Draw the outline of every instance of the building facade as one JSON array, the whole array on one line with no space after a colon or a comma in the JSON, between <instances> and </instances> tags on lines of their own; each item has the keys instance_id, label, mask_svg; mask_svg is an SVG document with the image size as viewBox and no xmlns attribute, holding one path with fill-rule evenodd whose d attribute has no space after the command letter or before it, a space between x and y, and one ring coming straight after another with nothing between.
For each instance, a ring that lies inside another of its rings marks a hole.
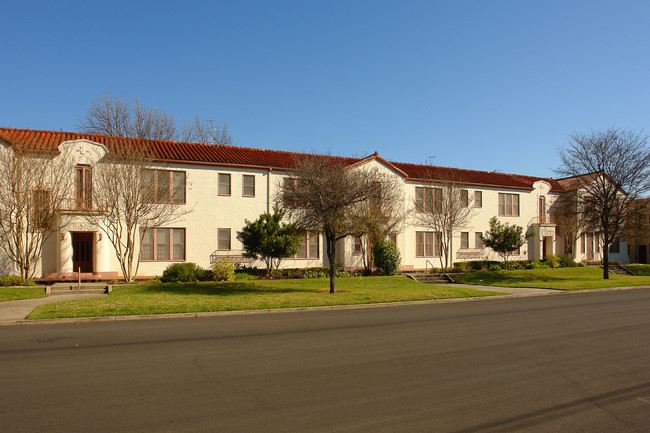
<instances>
[{"instance_id":1,"label":"building facade","mask_svg":"<svg viewBox=\"0 0 650 433\"><path fill-rule=\"evenodd\" d=\"M109 137L89 134L0 128L0 142L5 148L57 157L64 150L74 158L70 176L74 185L67 199L57 206L55 216L63 228L49 237L43 246L42 256L37 266L36 277L71 276L78 272L105 277L121 277L114 247L103 230L87 217L100 210L92 208L93 172L118 145L146 148L156 166L154 178L156 194L183 209L184 215L170 224L146 230L140 252L139 276L158 276L172 262L192 262L207 268L215 258L226 256L240 259L243 251L236 234L248 220L255 220L261 213L270 211L277 201L283 179L289 176L292 165L305 154L249 148ZM442 266L438 235L418 223L415 213L428 211L422 208L422 197L436 188L441 179L454 179L463 190L472 214L469 223L452 236L451 262L484 259L500 260L497 254L482 246L479 234L489 230L489 220L495 216L501 221L521 226L534 234L512 259L541 259L548 254L562 254L564 249L552 219L552 207L563 186L553 179L519 175L429 166L386 161L376 153L363 159L334 157L354 169L376 169L393 178L402 190L406 204L412 211L402 231L392 236L401 253L403 269L423 269ZM304 243L296 256L283 260L282 267L328 266L323 237L317 234L305 234ZM337 245L336 265L349 268L360 267L359 240L349 236ZM578 260L600 260L598 236L586 233L580 240L576 256ZM610 259L627 262L627 246L622 243ZM1 274L16 273L15 267L6 258L0 261ZM247 265L258 266L262 264L243 260Z\"/></svg>"}]
</instances>

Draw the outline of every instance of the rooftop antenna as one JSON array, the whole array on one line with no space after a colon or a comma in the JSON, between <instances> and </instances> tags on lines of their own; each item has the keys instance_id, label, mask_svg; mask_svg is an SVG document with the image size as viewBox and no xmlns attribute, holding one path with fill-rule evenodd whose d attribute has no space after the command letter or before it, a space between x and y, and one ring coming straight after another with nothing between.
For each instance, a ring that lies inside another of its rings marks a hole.
<instances>
[{"instance_id":1,"label":"rooftop antenna","mask_svg":"<svg viewBox=\"0 0 650 433\"><path fill-rule=\"evenodd\" d=\"M214 127L215 119L209 119L210 133L210 137L213 145L216 144L215 134Z\"/></svg>"},{"instance_id":2,"label":"rooftop antenna","mask_svg":"<svg viewBox=\"0 0 650 433\"><path fill-rule=\"evenodd\" d=\"M433 165L433 161L436 157L435 155L431 155L427 157L427 164L429 165Z\"/></svg>"}]
</instances>

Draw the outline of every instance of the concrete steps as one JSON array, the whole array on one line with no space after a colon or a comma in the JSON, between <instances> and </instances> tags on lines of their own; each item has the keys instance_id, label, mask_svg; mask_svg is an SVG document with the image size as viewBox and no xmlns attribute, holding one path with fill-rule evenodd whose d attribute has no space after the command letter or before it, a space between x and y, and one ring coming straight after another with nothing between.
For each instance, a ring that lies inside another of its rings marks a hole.
<instances>
[{"instance_id":1,"label":"concrete steps","mask_svg":"<svg viewBox=\"0 0 650 433\"><path fill-rule=\"evenodd\" d=\"M614 274L623 275L636 275L636 274L624 267L620 265L610 264L608 268L609 272Z\"/></svg>"},{"instance_id":2,"label":"concrete steps","mask_svg":"<svg viewBox=\"0 0 650 433\"><path fill-rule=\"evenodd\" d=\"M52 296L58 295L77 294L107 294L112 291L112 287L110 284L102 283L82 283L80 284L72 282L68 282L64 283L56 283L46 287L45 289L48 294Z\"/></svg>"},{"instance_id":3,"label":"concrete steps","mask_svg":"<svg viewBox=\"0 0 650 433\"><path fill-rule=\"evenodd\" d=\"M435 284L446 284L454 281L446 274L435 273L425 272L413 272L404 274L418 282L422 283Z\"/></svg>"}]
</instances>

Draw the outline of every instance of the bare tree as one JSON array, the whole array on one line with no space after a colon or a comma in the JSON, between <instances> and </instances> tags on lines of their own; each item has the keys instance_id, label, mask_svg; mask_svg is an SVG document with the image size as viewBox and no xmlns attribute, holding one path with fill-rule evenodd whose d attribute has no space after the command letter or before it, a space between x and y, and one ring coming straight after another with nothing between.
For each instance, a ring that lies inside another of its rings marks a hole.
<instances>
[{"instance_id":1,"label":"bare tree","mask_svg":"<svg viewBox=\"0 0 650 433\"><path fill-rule=\"evenodd\" d=\"M290 173L292 177L285 178L280 187L279 201L283 203L289 217L301 230L321 232L325 235L326 251L330 268L330 294L335 292L336 267L335 262L337 241L355 233L354 218L355 207L362 203L381 200L380 186L385 179L376 171L359 168L350 168L341 159L325 156L311 156L297 161Z\"/></svg>"},{"instance_id":2,"label":"bare tree","mask_svg":"<svg viewBox=\"0 0 650 433\"><path fill-rule=\"evenodd\" d=\"M183 124L180 137L181 141L202 143L218 145L232 145L232 138L230 134L228 122L221 123L212 121L203 121L197 116L193 121Z\"/></svg>"},{"instance_id":3,"label":"bare tree","mask_svg":"<svg viewBox=\"0 0 650 433\"><path fill-rule=\"evenodd\" d=\"M160 166L154 166L147 155L147 151L132 144L121 146L112 146L111 152L93 167L93 206L100 211L89 213L86 218L97 225L107 236L114 248L125 282L131 282L136 278L140 263L143 240L147 230L174 222L192 210L183 208L186 201L186 181L184 172L166 170Z\"/></svg>"},{"instance_id":4,"label":"bare tree","mask_svg":"<svg viewBox=\"0 0 650 433\"><path fill-rule=\"evenodd\" d=\"M22 278L31 278L35 275L36 267L42 256L43 245L53 234L61 229L64 222L55 218L55 212L72 189L73 179L71 175L73 167L69 152L64 151L58 155L48 154L29 154L0 144L0 247L17 267Z\"/></svg>"},{"instance_id":5,"label":"bare tree","mask_svg":"<svg viewBox=\"0 0 650 433\"><path fill-rule=\"evenodd\" d=\"M561 176L566 176L564 180L573 184L581 204L577 209L582 210L583 216L590 225L597 228L603 240L604 266L603 279L609 279L609 246L619 237L623 235L627 225L635 219L638 207L634 205L637 198L646 193L650 187L650 152L647 146L648 137L643 133L625 129L611 128L603 131L592 131L587 134L572 134L568 148L560 150L562 165L555 171Z\"/></svg>"},{"instance_id":6,"label":"bare tree","mask_svg":"<svg viewBox=\"0 0 650 433\"><path fill-rule=\"evenodd\" d=\"M573 190L566 190L561 193L555 201L549 210L553 221L564 244L567 256L571 258L575 258L575 245L582 233L596 231L598 230L589 225L589 220L584 217L584 210L579 208L579 202L577 192Z\"/></svg>"},{"instance_id":7,"label":"bare tree","mask_svg":"<svg viewBox=\"0 0 650 433\"><path fill-rule=\"evenodd\" d=\"M202 122L198 117L193 121L187 122L179 129L173 115L161 110L147 106L138 99L132 104L128 101L111 95L107 91L92 102L85 116L78 121L77 128L80 132L112 136L172 141L177 140L210 144L231 144L232 142L227 122L212 124L208 122Z\"/></svg>"},{"instance_id":8,"label":"bare tree","mask_svg":"<svg viewBox=\"0 0 650 433\"><path fill-rule=\"evenodd\" d=\"M418 225L426 227L435 232L440 234L441 255L440 259L442 267L448 267L452 264L453 244L453 238L454 234L468 225L473 213L473 200L466 189L453 178L439 179L430 178L436 187L417 187L415 205L416 209L415 218Z\"/></svg>"},{"instance_id":9,"label":"bare tree","mask_svg":"<svg viewBox=\"0 0 650 433\"><path fill-rule=\"evenodd\" d=\"M353 207L350 215L352 230L352 235L361 239L361 252L364 268L369 271L372 267L373 262L372 253L372 246L379 241L389 236L401 232L409 213L401 186L396 180L392 180L386 176L382 176L382 182L376 184L376 197L371 200L361 202Z\"/></svg>"}]
</instances>

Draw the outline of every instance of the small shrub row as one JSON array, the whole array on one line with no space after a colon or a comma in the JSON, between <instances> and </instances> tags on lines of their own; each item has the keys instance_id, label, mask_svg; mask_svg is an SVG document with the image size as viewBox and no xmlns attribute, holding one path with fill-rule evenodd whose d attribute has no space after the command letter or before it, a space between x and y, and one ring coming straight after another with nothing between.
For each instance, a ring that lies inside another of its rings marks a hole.
<instances>
[{"instance_id":1,"label":"small shrub row","mask_svg":"<svg viewBox=\"0 0 650 433\"><path fill-rule=\"evenodd\" d=\"M268 274L266 269L250 268L247 267L237 270L236 279L250 279L256 277L264 279L260 277L276 276L300 278L322 278L329 277L329 267L294 268L272 270L270 274ZM358 276L365 275L364 270L347 271L342 268L336 268L336 277ZM249 277L238 276L240 275L248 275Z\"/></svg>"},{"instance_id":2,"label":"small shrub row","mask_svg":"<svg viewBox=\"0 0 650 433\"><path fill-rule=\"evenodd\" d=\"M37 284L33 280L29 279L25 279L21 277L15 276L6 276L4 277L0 277L0 286L6 287L7 286L34 286Z\"/></svg>"},{"instance_id":3,"label":"small shrub row","mask_svg":"<svg viewBox=\"0 0 650 433\"><path fill-rule=\"evenodd\" d=\"M225 265L221 263L221 259L215 262L210 269L204 269L192 262L180 263L175 263L170 265L164 270L160 281L165 282L182 282L205 281L215 280L219 281L223 280L216 277L223 278L223 275L228 275L228 271L224 274L221 268L224 266L227 267L232 267L232 274L234 279L234 268L235 264L231 261L232 265ZM216 263L217 271L215 271L215 265Z\"/></svg>"},{"instance_id":4,"label":"small shrub row","mask_svg":"<svg viewBox=\"0 0 650 433\"><path fill-rule=\"evenodd\" d=\"M543 261L537 260L514 260L507 263L507 268L516 270L529 269L564 268L571 267L581 267L586 266L582 263L578 263L569 257L554 255L547 255ZM480 260L476 261L456 262L451 272L484 271L496 271L506 269L506 263L499 261Z\"/></svg>"}]
</instances>

